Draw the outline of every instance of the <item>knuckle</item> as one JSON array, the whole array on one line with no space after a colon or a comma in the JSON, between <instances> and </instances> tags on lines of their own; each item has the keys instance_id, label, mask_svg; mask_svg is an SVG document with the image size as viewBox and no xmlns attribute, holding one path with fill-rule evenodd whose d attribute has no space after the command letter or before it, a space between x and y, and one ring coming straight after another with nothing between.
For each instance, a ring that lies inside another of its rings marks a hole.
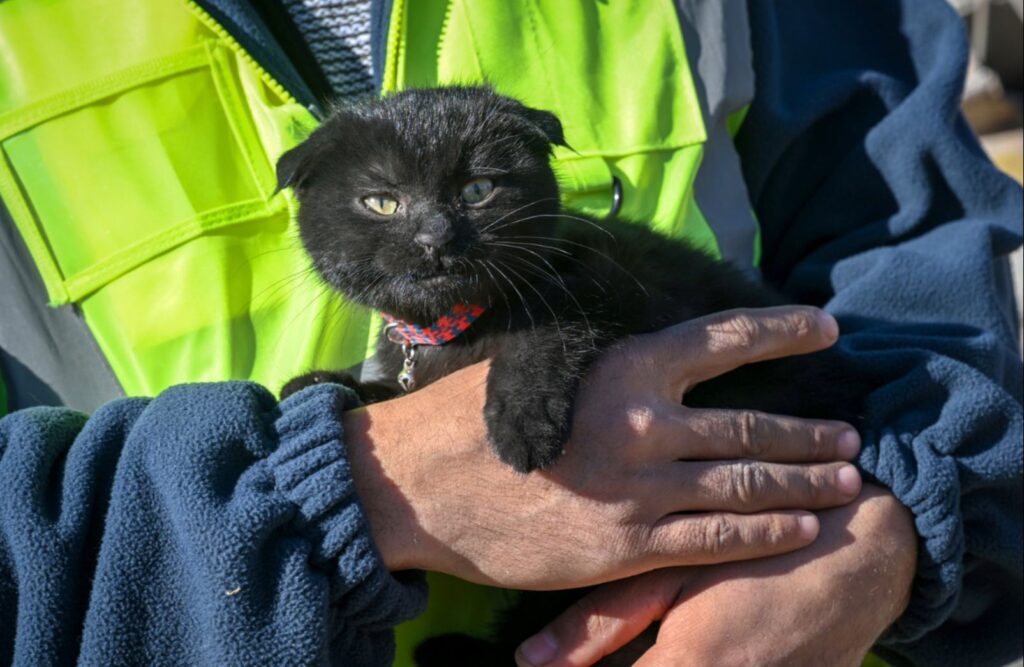
<instances>
[{"instance_id":1,"label":"knuckle","mask_svg":"<svg viewBox=\"0 0 1024 667\"><path fill-rule=\"evenodd\" d=\"M732 314L722 322L722 330L727 334L731 347L746 350L754 348L758 341L760 334L760 327L758 323L749 313L740 311Z\"/></svg>"},{"instance_id":2,"label":"knuckle","mask_svg":"<svg viewBox=\"0 0 1024 667\"><path fill-rule=\"evenodd\" d=\"M631 405L626 410L626 421L629 433L635 439L645 439L652 436L657 418L656 410L649 405Z\"/></svg>"},{"instance_id":3,"label":"knuckle","mask_svg":"<svg viewBox=\"0 0 1024 667\"><path fill-rule=\"evenodd\" d=\"M735 494L740 503L744 505L749 505L758 501L765 493L768 481L768 477L764 467L755 462L744 461L736 464L733 477L733 486Z\"/></svg>"},{"instance_id":4,"label":"knuckle","mask_svg":"<svg viewBox=\"0 0 1024 667\"><path fill-rule=\"evenodd\" d=\"M837 480L836 474L839 468L839 464L830 465L826 468L818 468L815 472L810 487L809 499L813 502L824 503L834 501L837 494L836 484Z\"/></svg>"},{"instance_id":5,"label":"knuckle","mask_svg":"<svg viewBox=\"0 0 1024 667\"><path fill-rule=\"evenodd\" d=\"M602 638L608 636L613 629L611 620L593 596L587 595L580 599L575 605L577 618L583 620L582 627L586 638Z\"/></svg>"},{"instance_id":6,"label":"knuckle","mask_svg":"<svg viewBox=\"0 0 1024 667\"><path fill-rule=\"evenodd\" d=\"M762 529L762 541L769 546L778 546L787 543L792 532L792 521L779 517L775 517L765 523Z\"/></svg>"},{"instance_id":7,"label":"knuckle","mask_svg":"<svg viewBox=\"0 0 1024 667\"><path fill-rule=\"evenodd\" d=\"M704 525L703 542L704 550L712 556L717 557L728 553L734 545L738 537L737 527L724 515L715 515L708 518Z\"/></svg>"},{"instance_id":8,"label":"knuckle","mask_svg":"<svg viewBox=\"0 0 1024 667\"><path fill-rule=\"evenodd\" d=\"M816 426L812 431L812 436L809 443L809 447L808 456L813 460L825 460L831 453L831 443L833 439L830 429L824 426Z\"/></svg>"},{"instance_id":9,"label":"knuckle","mask_svg":"<svg viewBox=\"0 0 1024 667\"><path fill-rule=\"evenodd\" d=\"M753 458L759 458L767 453L769 439L766 432L764 421L759 414L753 411L740 411L739 416L740 439L743 456Z\"/></svg>"},{"instance_id":10,"label":"knuckle","mask_svg":"<svg viewBox=\"0 0 1024 667\"><path fill-rule=\"evenodd\" d=\"M808 337L814 334L817 329L817 317L814 310L802 308L795 311L788 320L789 329L791 334L796 337Z\"/></svg>"},{"instance_id":11,"label":"knuckle","mask_svg":"<svg viewBox=\"0 0 1024 667\"><path fill-rule=\"evenodd\" d=\"M807 476L805 485L806 499L812 506L822 501L826 494L827 482L824 474L820 471L814 470Z\"/></svg>"}]
</instances>

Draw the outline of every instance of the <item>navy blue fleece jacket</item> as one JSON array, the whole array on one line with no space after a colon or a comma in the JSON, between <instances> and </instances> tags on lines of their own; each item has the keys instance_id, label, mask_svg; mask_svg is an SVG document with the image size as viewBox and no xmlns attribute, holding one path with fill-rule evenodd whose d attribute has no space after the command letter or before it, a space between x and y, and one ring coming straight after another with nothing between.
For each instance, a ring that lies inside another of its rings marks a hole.
<instances>
[{"instance_id":1,"label":"navy blue fleece jacket","mask_svg":"<svg viewBox=\"0 0 1024 667\"><path fill-rule=\"evenodd\" d=\"M840 343L854 367L881 386L867 400L860 465L867 475L887 487L913 511L920 540L918 573L909 609L884 638L880 651L892 661L936 665L1001 665L1022 654L1022 370L1007 255L1022 243L1022 190L988 161L958 110L968 50L962 21L944 1L932 0L825 2L818 0L750 0L756 95L737 140L750 197L762 227L764 276L798 301L823 305L839 318L844 335Z\"/></svg>"},{"instance_id":2,"label":"navy blue fleece jacket","mask_svg":"<svg viewBox=\"0 0 1024 667\"><path fill-rule=\"evenodd\" d=\"M173 387L154 399L122 399L103 406L91 418L63 408L31 408L0 420L0 664L33 665L382 665L390 663L394 652L392 626L423 611L427 590L421 573L388 574L372 544L348 469L339 411L356 404L352 392L337 385L317 386L296 394L280 404L257 384L237 383Z\"/></svg>"}]
</instances>

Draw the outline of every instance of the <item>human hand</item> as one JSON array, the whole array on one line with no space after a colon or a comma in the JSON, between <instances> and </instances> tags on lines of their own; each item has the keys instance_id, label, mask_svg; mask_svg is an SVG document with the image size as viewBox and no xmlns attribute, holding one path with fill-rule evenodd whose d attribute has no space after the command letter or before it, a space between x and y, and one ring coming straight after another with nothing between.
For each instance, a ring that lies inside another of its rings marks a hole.
<instances>
[{"instance_id":1,"label":"human hand","mask_svg":"<svg viewBox=\"0 0 1024 667\"><path fill-rule=\"evenodd\" d=\"M575 667L590 665L628 643L655 620L661 620L656 642L635 665L858 665L879 636L906 608L916 565L916 537L910 512L884 489L866 484L863 493L850 505L820 512L821 532L814 544L800 551L756 561L697 568L668 568L603 586L588 595L520 647L515 658L520 667Z\"/></svg>"},{"instance_id":2,"label":"human hand","mask_svg":"<svg viewBox=\"0 0 1024 667\"><path fill-rule=\"evenodd\" d=\"M860 479L853 467L835 460L854 457L860 443L851 427L836 422L808 421L743 412L691 409L679 404L686 388L746 363L822 349L836 340L837 328L833 318L812 308L790 307L752 311L735 311L696 320L631 340L604 355L584 382L577 400L573 434L560 461L550 470L521 475L499 461L487 444L483 416L486 364L469 367L405 397L345 413L346 436L354 478L376 542L389 569L421 568L444 572L478 583L527 589L550 589L589 585L672 565L714 563L778 554L802 547L815 539L818 520L807 512L778 510L827 508L848 502L859 492Z\"/></svg>"}]
</instances>

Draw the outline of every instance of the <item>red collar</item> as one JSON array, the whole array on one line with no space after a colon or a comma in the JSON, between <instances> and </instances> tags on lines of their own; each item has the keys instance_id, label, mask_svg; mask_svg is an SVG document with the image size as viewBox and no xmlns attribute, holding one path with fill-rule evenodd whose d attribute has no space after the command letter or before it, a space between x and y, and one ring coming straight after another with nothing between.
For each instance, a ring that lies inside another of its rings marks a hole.
<instances>
[{"instance_id":1,"label":"red collar","mask_svg":"<svg viewBox=\"0 0 1024 667\"><path fill-rule=\"evenodd\" d=\"M440 317L432 325L425 327L400 320L386 313L380 313L386 321L385 334L391 342L404 345L422 345L439 346L451 341L468 329L479 316L485 312L486 308L473 304L456 304L453 308Z\"/></svg>"}]
</instances>

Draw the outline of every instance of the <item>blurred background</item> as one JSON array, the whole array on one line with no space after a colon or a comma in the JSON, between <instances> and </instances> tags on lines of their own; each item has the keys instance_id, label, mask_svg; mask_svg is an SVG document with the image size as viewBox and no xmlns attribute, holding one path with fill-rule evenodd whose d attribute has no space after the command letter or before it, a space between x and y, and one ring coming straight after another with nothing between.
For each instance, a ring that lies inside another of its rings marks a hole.
<instances>
[{"instance_id":1,"label":"blurred background","mask_svg":"<svg viewBox=\"0 0 1024 667\"><path fill-rule=\"evenodd\" d=\"M963 108L968 120L979 135L983 146L995 163L1019 182L1024 180L1024 68L1024 0L949 0L966 21L971 41L971 61L965 86ZM1018 250L1012 258L1019 314L1024 286L1022 282L1023 254Z\"/></svg>"}]
</instances>

